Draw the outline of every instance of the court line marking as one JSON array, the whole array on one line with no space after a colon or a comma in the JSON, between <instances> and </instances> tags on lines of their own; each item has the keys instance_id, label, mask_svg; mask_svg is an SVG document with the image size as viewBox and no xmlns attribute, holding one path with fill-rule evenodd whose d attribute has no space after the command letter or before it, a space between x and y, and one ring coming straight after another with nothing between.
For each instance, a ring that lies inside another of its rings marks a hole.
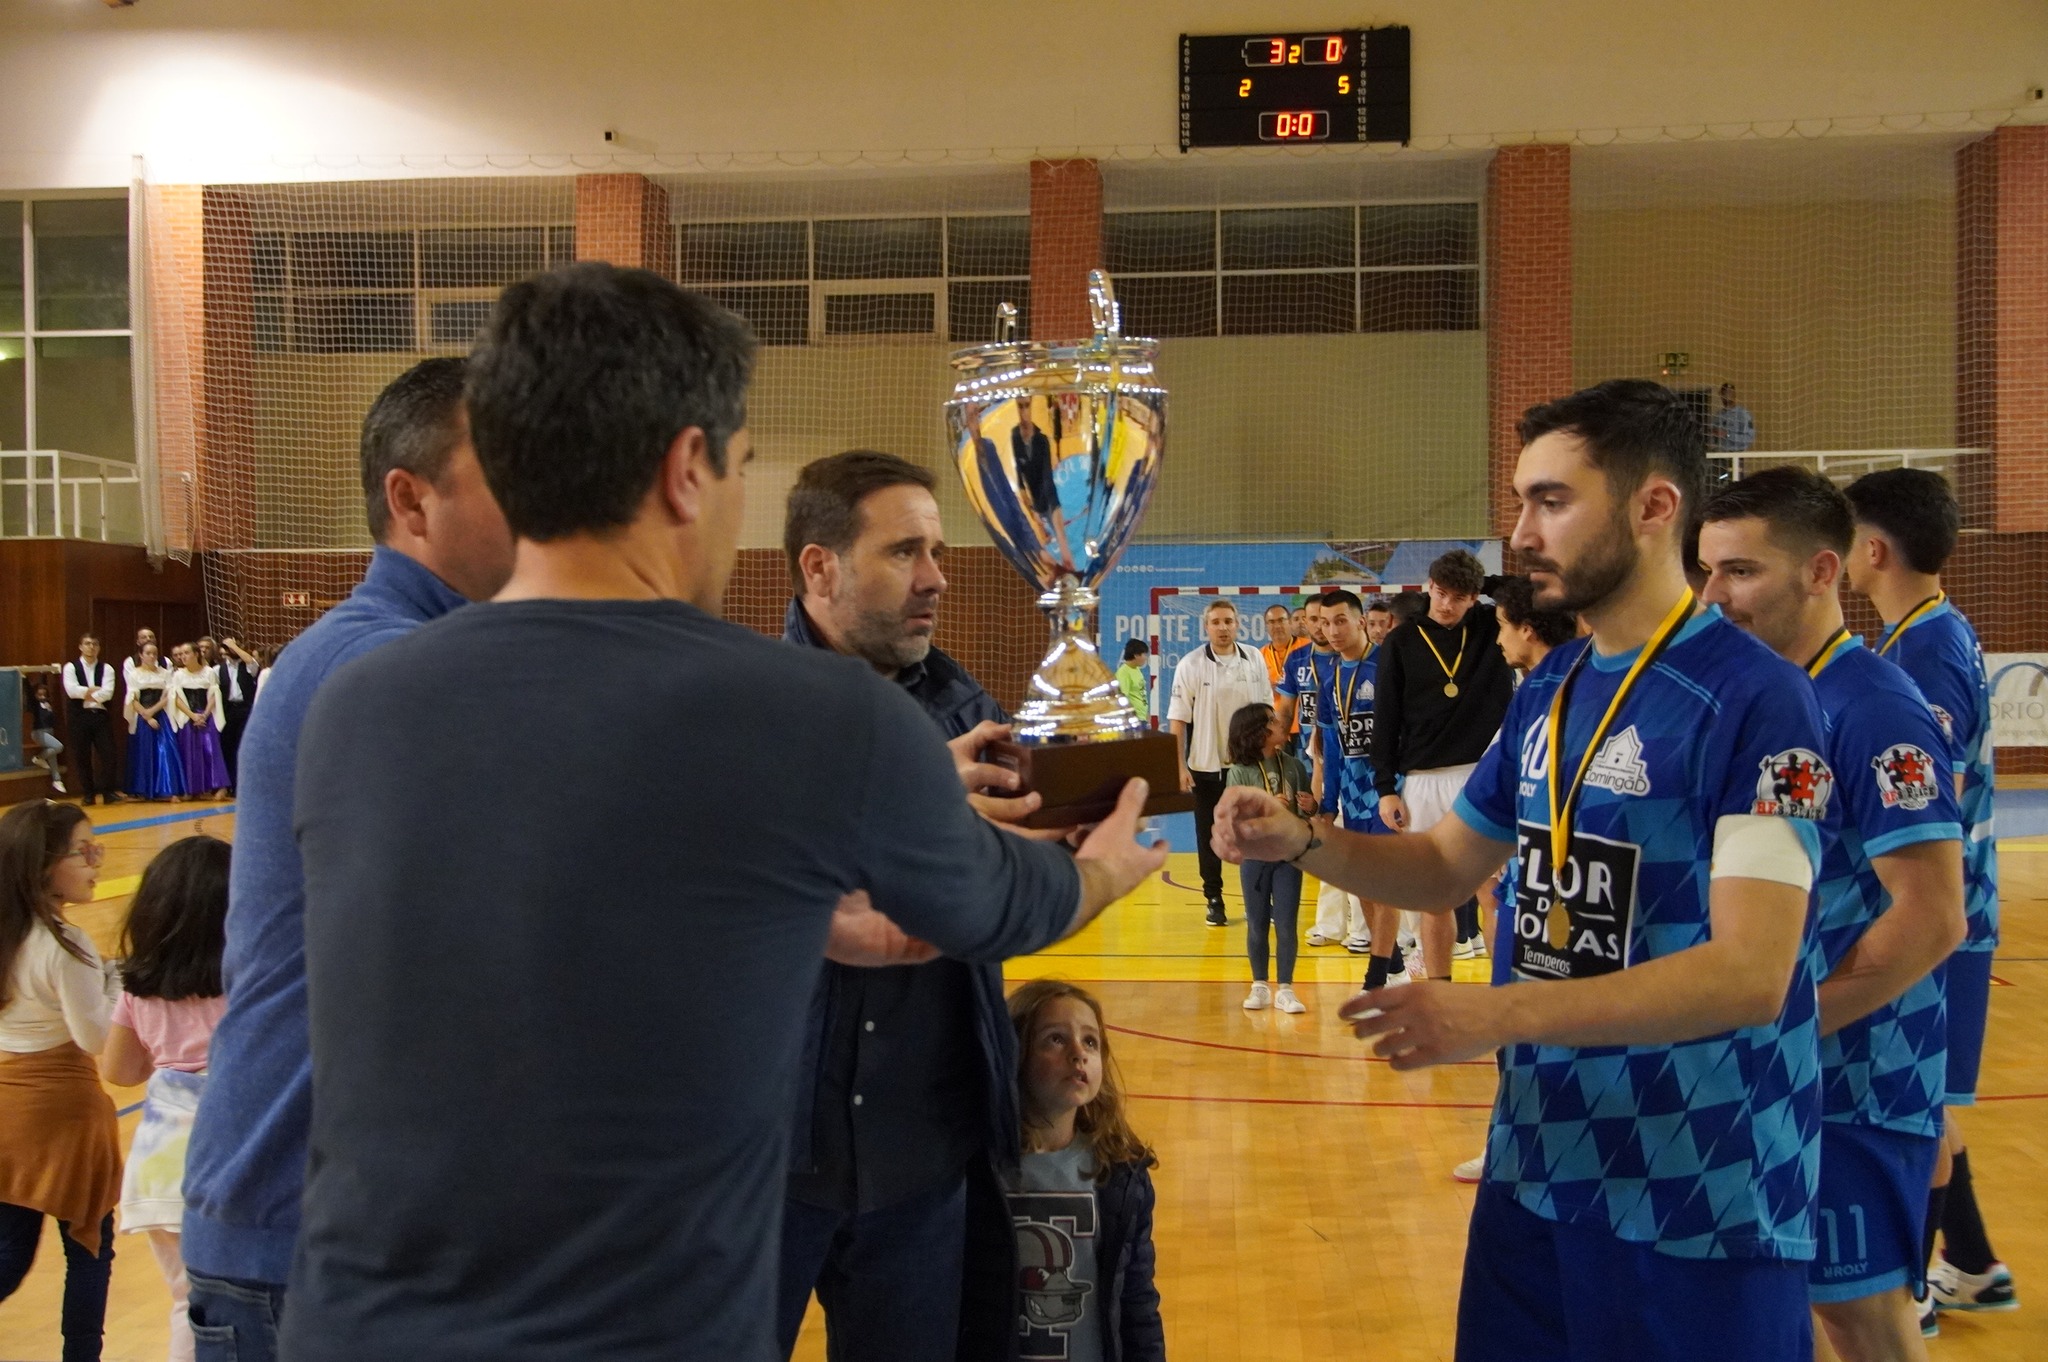
<instances>
[{"instance_id":1,"label":"court line marking","mask_svg":"<svg viewBox=\"0 0 2048 1362\"><path fill-rule=\"evenodd\" d=\"M1152 1100L1195 1103L1278 1105L1354 1108L1444 1109L1492 1110L1493 1103L1374 1100L1346 1100L1291 1098L1245 1097L1169 1094L1132 1093L1126 1095L1133 1100Z\"/></svg>"},{"instance_id":2,"label":"court line marking","mask_svg":"<svg viewBox=\"0 0 2048 1362\"><path fill-rule=\"evenodd\" d=\"M237 807L234 801L223 804L213 805L203 810L183 811L113 824L95 825L94 832L98 834L109 834L234 813Z\"/></svg>"},{"instance_id":3,"label":"court line marking","mask_svg":"<svg viewBox=\"0 0 2048 1362\"><path fill-rule=\"evenodd\" d=\"M1348 1056L1317 1052L1306 1052L1239 1045L1144 1031L1113 1024L1106 1028L1113 1032L1164 1042L1214 1049L1264 1055L1332 1060L1342 1062L1392 1063L1389 1059L1368 1055ZM1495 1069L1495 1061L1480 1059L1437 1067L1481 1066Z\"/></svg>"}]
</instances>

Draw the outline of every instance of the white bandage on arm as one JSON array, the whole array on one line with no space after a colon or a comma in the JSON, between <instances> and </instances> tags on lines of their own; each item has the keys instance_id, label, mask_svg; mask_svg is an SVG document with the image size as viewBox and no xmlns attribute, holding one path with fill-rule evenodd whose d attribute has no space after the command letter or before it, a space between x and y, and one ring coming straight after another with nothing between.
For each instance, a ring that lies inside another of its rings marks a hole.
<instances>
[{"instance_id":1,"label":"white bandage on arm","mask_svg":"<svg viewBox=\"0 0 2048 1362\"><path fill-rule=\"evenodd\" d=\"M1811 889L1814 877L1812 861L1795 821L1787 817L1732 814L1723 816L1716 823L1710 878L1752 878L1783 883L1802 890Z\"/></svg>"}]
</instances>

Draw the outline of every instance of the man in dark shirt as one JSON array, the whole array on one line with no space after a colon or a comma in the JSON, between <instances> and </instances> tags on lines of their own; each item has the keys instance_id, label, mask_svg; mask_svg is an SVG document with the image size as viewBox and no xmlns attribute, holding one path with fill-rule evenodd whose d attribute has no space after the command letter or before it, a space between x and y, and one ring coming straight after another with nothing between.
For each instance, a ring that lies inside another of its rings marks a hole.
<instances>
[{"instance_id":1,"label":"man in dark shirt","mask_svg":"<svg viewBox=\"0 0 2048 1362\"><path fill-rule=\"evenodd\" d=\"M1477 558L1465 550L1451 550L1434 561L1429 569L1427 614L1391 632L1382 646L1374 700L1373 765L1382 821L1397 831L1426 831L1450 809L1466 779L1498 730L1514 691L1513 675L1498 647L1499 624L1492 606L1477 604L1486 576ZM1457 914L1422 914L1420 928L1426 973L1433 978L1448 979L1459 925L1477 918L1475 900Z\"/></svg>"},{"instance_id":2,"label":"man in dark shirt","mask_svg":"<svg viewBox=\"0 0 2048 1362\"><path fill-rule=\"evenodd\" d=\"M1136 844L1142 781L1073 853L1000 830L968 807L950 756L914 700L856 661L770 642L714 616L736 557L750 447L743 406L753 341L738 318L650 273L584 262L506 288L471 358L467 397L479 461L517 539L515 574L496 601L447 617L344 668L316 698L303 734L295 813L305 872L315 1118L284 1349L299 1362L504 1362L548 1358L765 1362L774 1357L775 1253L806 1008L828 943L842 963L905 963L938 951L976 962L1038 949L1079 927L1161 865L1164 850ZM577 657L587 702L568 711L532 671L537 657ZM889 915L843 899L864 889Z\"/></svg>"},{"instance_id":3,"label":"man in dark shirt","mask_svg":"<svg viewBox=\"0 0 2048 1362\"><path fill-rule=\"evenodd\" d=\"M944 959L917 966L865 969L827 963L811 1000L791 1148L791 1174L783 1221L778 1343L785 1355L793 1348L813 1289L825 1309L832 1356L842 1362L945 1362L955 1351L969 1174L987 1181L991 1157L1011 1165L1018 1158L1014 1034L1005 1005L1000 966ZM857 657L916 699L947 739L972 743L978 726L1008 722L1000 706L954 659L931 645L938 605L945 590L943 530L931 472L892 455L858 450L815 461L802 470L788 501L784 538L794 592L784 634L791 643Z\"/></svg>"}]
</instances>

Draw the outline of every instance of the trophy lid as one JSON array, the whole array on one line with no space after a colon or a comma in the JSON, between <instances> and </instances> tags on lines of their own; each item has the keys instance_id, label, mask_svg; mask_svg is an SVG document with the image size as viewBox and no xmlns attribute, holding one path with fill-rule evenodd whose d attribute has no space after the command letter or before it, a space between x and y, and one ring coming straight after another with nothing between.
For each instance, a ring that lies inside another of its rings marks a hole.
<instances>
[{"instance_id":1,"label":"trophy lid","mask_svg":"<svg viewBox=\"0 0 2048 1362\"><path fill-rule=\"evenodd\" d=\"M1008 391L1022 391L1029 377L1037 380L1027 386L1043 391L1048 377L1088 386L1113 386L1125 390L1153 391L1152 378L1158 351L1157 340L1122 336L1120 310L1105 272L1091 269L1089 276L1089 298L1093 335L1082 340L1047 342L1016 338L1017 308L1005 301L997 307L997 341L956 351L950 361L960 376L955 389L955 400L984 401Z\"/></svg>"}]
</instances>

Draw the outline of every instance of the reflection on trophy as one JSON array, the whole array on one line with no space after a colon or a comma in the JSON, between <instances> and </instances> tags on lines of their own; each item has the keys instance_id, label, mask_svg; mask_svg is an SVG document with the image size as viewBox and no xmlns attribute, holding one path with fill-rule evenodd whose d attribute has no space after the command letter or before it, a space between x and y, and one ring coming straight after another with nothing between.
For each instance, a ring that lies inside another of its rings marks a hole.
<instances>
[{"instance_id":1,"label":"reflection on trophy","mask_svg":"<svg viewBox=\"0 0 2048 1362\"><path fill-rule=\"evenodd\" d=\"M955 457L970 500L995 543L1025 578L1041 589L1039 604L1052 621L1053 646L1030 679L1028 699L1014 716L1015 742L997 745L992 758L1014 766L1044 805L1028 822L1039 827L1073 826L1106 815L1126 780L1141 775L1150 782L1149 814L1192 809L1193 797L1179 791L1177 750L1172 736L1149 729L1125 700L1096 646L1097 588L1132 537L1156 482L1163 453L1166 393L1155 378L1156 341L1123 338L1110 282L1101 271L1089 273L1092 337L1078 342L1043 343L1016 339L1014 306L998 308L998 342L955 353L952 362L959 375L947 412Z\"/></svg>"}]
</instances>

